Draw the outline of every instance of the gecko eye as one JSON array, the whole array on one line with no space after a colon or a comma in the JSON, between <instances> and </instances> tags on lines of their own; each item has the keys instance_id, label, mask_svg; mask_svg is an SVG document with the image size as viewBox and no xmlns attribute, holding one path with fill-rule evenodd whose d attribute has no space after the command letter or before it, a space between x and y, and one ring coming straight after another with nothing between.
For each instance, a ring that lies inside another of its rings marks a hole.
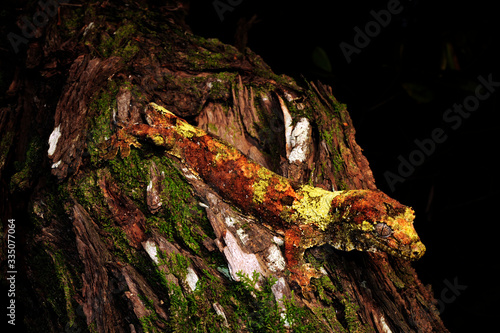
<instances>
[{"instance_id":1,"label":"gecko eye","mask_svg":"<svg viewBox=\"0 0 500 333\"><path fill-rule=\"evenodd\" d=\"M384 238L387 238L392 235L392 230L387 224L383 223L377 223L375 226L375 230L378 234L380 236Z\"/></svg>"}]
</instances>

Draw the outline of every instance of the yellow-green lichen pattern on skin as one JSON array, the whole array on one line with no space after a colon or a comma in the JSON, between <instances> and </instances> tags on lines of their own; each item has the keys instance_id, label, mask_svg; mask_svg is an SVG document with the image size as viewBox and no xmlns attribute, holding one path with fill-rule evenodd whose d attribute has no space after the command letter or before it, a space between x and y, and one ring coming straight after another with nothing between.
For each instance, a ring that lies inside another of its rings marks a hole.
<instances>
[{"instance_id":1,"label":"yellow-green lichen pattern on skin","mask_svg":"<svg viewBox=\"0 0 500 333\"><path fill-rule=\"evenodd\" d=\"M293 218L305 224L315 224L322 230L326 230L327 226L333 221L332 215L330 213L333 198L341 194L341 191L333 192L322 189L318 187L314 187L307 185L303 185L299 191L299 193L302 197L300 200L293 203L292 207L296 212Z\"/></svg>"},{"instance_id":2,"label":"yellow-green lichen pattern on skin","mask_svg":"<svg viewBox=\"0 0 500 333\"><path fill-rule=\"evenodd\" d=\"M415 240L415 241L420 239L414 228L412 224L409 224L405 223L402 229L405 234L409 235L411 240ZM407 207L403 216L404 220L409 221L413 221L415 217L414 212L412 209Z\"/></svg>"},{"instance_id":3,"label":"yellow-green lichen pattern on skin","mask_svg":"<svg viewBox=\"0 0 500 333\"><path fill-rule=\"evenodd\" d=\"M267 188L269 184L269 180L273 175L273 173L269 170L262 167L258 169L257 174L259 181L255 183L254 182L253 189L254 187L253 197L253 201L258 204L263 202L264 201L267 190Z\"/></svg>"},{"instance_id":4,"label":"yellow-green lichen pattern on skin","mask_svg":"<svg viewBox=\"0 0 500 333\"><path fill-rule=\"evenodd\" d=\"M221 162L234 161L240 159L242 155L241 154L237 149L231 146L228 146L224 144L224 143L214 139L213 142L213 146L211 150L211 151L215 152L215 159L213 159L217 162Z\"/></svg>"},{"instance_id":5,"label":"yellow-green lichen pattern on skin","mask_svg":"<svg viewBox=\"0 0 500 333\"><path fill-rule=\"evenodd\" d=\"M158 112L162 114L165 114L174 115L174 114L165 108L153 102L151 102L150 105Z\"/></svg>"},{"instance_id":6,"label":"yellow-green lichen pattern on skin","mask_svg":"<svg viewBox=\"0 0 500 333\"><path fill-rule=\"evenodd\" d=\"M160 135L152 135L151 138L156 145L161 146L165 144L166 143L164 138Z\"/></svg>"},{"instance_id":7,"label":"yellow-green lichen pattern on skin","mask_svg":"<svg viewBox=\"0 0 500 333\"><path fill-rule=\"evenodd\" d=\"M195 127L183 120L174 115L174 114L165 108L155 103L151 103L148 105L152 106L155 111L162 115L166 115L168 118L172 118L176 120L175 124L175 132L187 138L198 137L206 135L207 133L200 129Z\"/></svg>"},{"instance_id":8,"label":"yellow-green lichen pattern on skin","mask_svg":"<svg viewBox=\"0 0 500 333\"><path fill-rule=\"evenodd\" d=\"M371 231L374 229L374 226L370 223L366 221L363 221L362 226L362 230L366 232Z\"/></svg>"},{"instance_id":9,"label":"yellow-green lichen pattern on skin","mask_svg":"<svg viewBox=\"0 0 500 333\"><path fill-rule=\"evenodd\" d=\"M176 127L175 131L185 137L188 138L196 137L200 137L206 135L206 133L202 130L193 126L188 123L184 121L177 121Z\"/></svg>"}]
</instances>

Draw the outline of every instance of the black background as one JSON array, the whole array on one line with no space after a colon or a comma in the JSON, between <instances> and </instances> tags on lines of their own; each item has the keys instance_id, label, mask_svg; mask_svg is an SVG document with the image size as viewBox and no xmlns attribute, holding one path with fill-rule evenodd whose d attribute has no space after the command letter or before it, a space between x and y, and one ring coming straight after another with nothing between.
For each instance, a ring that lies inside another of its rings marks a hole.
<instances>
[{"instance_id":1,"label":"black background","mask_svg":"<svg viewBox=\"0 0 500 333\"><path fill-rule=\"evenodd\" d=\"M426 255L414 265L423 283L432 287L446 326L452 332L478 332L495 330L494 317L497 313L500 293L497 270L500 241L499 215L495 209L499 206L498 146L500 86L458 125L442 120L446 110L474 95L479 75L500 83L499 56L499 19L494 3L445 1L400 1L401 13L392 15L390 23L371 38L369 44L351 57L349 64L339 46L343 42L354 45L355 27L364 30L366 24L375 20L369 12L387 9L389 1L305 1L297 2L281 1L219 0L233 8L222 12L222 21L214 8L215 1L192 2L188 22L195 34L217 38L232 44L238 20L256 15L259 21L250 29L248 46L268 63L277 74L287 74L300 80L300 74L310 81L318 79L332 86L335 96L348 107L357 132L356 137L371 165L378 187L391 196L416 210L416 228L427 247ZM438 144L413 172L391 188L384 175L388 171L398 175L399 155L406 159L418 148L413 141L429 139L434 128L442 128L447 140ZM322 62L313 60L314 49L320 47L327 56L332 70L321 69Z\"/></svg>"}]
</instances>

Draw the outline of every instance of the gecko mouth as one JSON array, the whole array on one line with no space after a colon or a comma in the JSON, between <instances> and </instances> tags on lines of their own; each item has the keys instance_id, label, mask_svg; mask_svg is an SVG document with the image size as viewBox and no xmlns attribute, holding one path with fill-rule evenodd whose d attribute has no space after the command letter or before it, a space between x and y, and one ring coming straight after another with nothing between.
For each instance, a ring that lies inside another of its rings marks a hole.
<instances>
[{"instance_id":1,"label":"gecko mouth","mask_svg":"<svg viewBox=\"0 0 500 333\"><path fill-rule=\"evenodd\" d=\"M393 256L412 261L420 259L426 251L425 245L420 241L412 243L408 245L402 245L399 247L395 248L388 245L384 242L380 240L375 238L376 239L371 239L375 242L374 247Z\"/></svg>"},{"instance_id":2,"label":"gecko mouth","mask_svg":"<svg viewBox=\"0 0 500 333\"><path fill-rule=\"evenodd\" d=\"M339 250L347 251L356 250L360 251L379 252L379 251L388 253L392 256L411 261L417 260L421 258L426 250L424 244L420 241L413 242L409 244L403 244L392 235L382 238L376 234L369 234L355 231L350 233L336 233L343 237L335 237L327 242ZM390 243L396 244L391 246Z\"/></svg>"}]
</instances>

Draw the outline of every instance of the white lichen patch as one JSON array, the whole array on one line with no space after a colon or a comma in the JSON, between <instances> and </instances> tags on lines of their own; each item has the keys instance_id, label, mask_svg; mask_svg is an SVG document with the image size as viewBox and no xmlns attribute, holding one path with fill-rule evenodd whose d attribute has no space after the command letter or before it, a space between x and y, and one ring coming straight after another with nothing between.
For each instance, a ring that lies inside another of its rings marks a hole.
<instances>
[{"instance_id":1,"label":"white lichen patch","mask_svg":"<svg viewBox=\"0 0 500 333\"><path fill-rule=\"evenodd\" d=\"M289 93L285 91L284 92L283 91L284 95L288 102L292 102L294 99L294 97Z\"/></svg>"},{"instance_id":2,"label":"white lichen patch","mask_svg":"<svg viewBox=\"0 0 500 333\"><path fill-rule=\"evenodd\" d=\"M56 149L58 141L61 136L60 127L61 125L59 124L53 131L49 137L48 144L49 142L48 156L51 157L54 153Z\"/></svg>"},{"instance_id":3,"label":"white lichen patch","mask_svg":"<svg viewBox=\"0 0 500 333\"><path fill-rule=\"evenodd\" d=\"M236 220L235 218L230 216L226 216L225 218L225 222L226 226L231 227L235 226Z\"/></svg>"},{"instance_id":4,"label":"white lichen patch","mask_svg":"<svg viewBox=\"0 0 500 333\"><path fill-rule=\"evenodd\" d=\"M273 293L277 302L281 302L283 300L284 296L284 290L286 286L286 283L284 278L283 277L279 277L276 282L271 288L271 290Z\"/></svg>"},{"instance_id":5,"label":"white lichen patch","mask_svg":"<svg viewBox=\"0 0 500 333\"><path fill-rule=\"evenodd\" d=\"M285 269L286 265L285 260L278 246L274 244L273 244L269 247L268 252L267 260L269 261L268 268L273 272L283 271Z\"/></svg>"},{"instance_id":6,"label":"white lichen patch","mask_svg":"<svg viewBox=\"0 0 500 333\"><path fill-rule=\"evenodd\" d=\"M85 29L83 33L83 37L85 37L88 33L89 31L93 29L94 25L94 22L90 22Z\"/></svg>"},{"instance_id":7,"label":"white lichen patch","mask_svg":"<svg viewBox=\"0 0 500 333\"><path fill-rule=\"evenodd\" d=\"M275 236L273 236L273 241L276 245L281 246L285 245L284 244L284 240L282 238Z\"/></svg>"},{"instance_id":8,"label":"white lichen patch","mask_svg":"<svg viewBox=\"0 0 500 333\"><path fill-rule=\"evenodd\" d=\"M182 165L181 170L185 178L190 179L200 179L198 175L194 173L194 170L191 170L184 166L183 167ZM164 175L164 172L161 173Z\"/></svg>"},{"instance_id":9,"label":"white lichen patch","mask_svg":"<svg viewBox=\"0 0 500 333\"><path fill-rule=\"evenodd\" d=\"M195 291L197 286L197 283L199 279L195 271L190 267L187 268L186 282L192 291Z\"/></svg>"},{"instance_id":10,"label":"white lichen patch","mask_svg":"<svg viewBox=\"0 0 500 333\"><path fill-rule=\"evenodd\" d=\"M57 162L52 164L51 168L54 169L58 167L59 167L59 166L62 162L62 160L60 160Z\"/></svg>"},{"instance_id":11,"label":"white lichen patch","mask_svg":"<svg viewBox=\"0 0 500 333\"><path fill-rule=\"evenodd\" d=\"M248 235L245 232L242 228L241 228L236 231L236 232L238 236L243 244L244 245L246 245L249 239Z\"/></svg>"},{"instance_id":12,"label":"white lichen patch","mask_svg":"<svg viewBox=\"0 0 500 333\"><path fill-rule=\"evenodd\" d=\"M217 303L213 303L213 307L216 313L223 318L224 324L225 327L229 327L229 323L228 322L225 314L221 305Z\"/></svg>"},{"instance_id":13,"label":"white lichen patch","mask_svg":"<svg viewBox=\"0 0 500 333\"><path fill-rule=\"evenodd\" d=\"M153 184L154 186L153 180L150 180L146 190L147 196L147 201L149 209L154 213L154 212L158 211L162 204L161 198L158 192L158 188L154 187Z\"/></svg>"},{"instance_id":14,"label":"white lichen patch","mask_svg":"<svg viewBox=\"0 0 500 333\"><path fill-rule=\"evenodd\" d=\"M279 277L276 282L271 288L271 290L274 296L277 303L281 309L281 313L280 314L281 316L284 320L284 325L287 329L288 328L290 327L290 323L286 320L286 309L283 303L283 299L285 298L285 294L286 284L285 280L283 277Z\"/></svg>"},{"instance_id":15,"label":"white lichen patch","mask_svg":"<svg viewBox=\"0 0 500 333\"><path fill-rule=\"evenodd\" d=\"M380 319L380 323L382 327L383 332L386 333L392 333L392 331L387 324L385 320L385 318L383 315Z\"/></svg>"},{"instance_id":16,"label":"white lichen patch","mask_svg":"<svg viewBox=\"0 0 500 333\"><path fill-rule=\"evenodd\" d=\"M148 239L148 240L142 243L142 245L144 249L148 254L151 259L158 265L159 264L159 260L157 256L157 247L155 242L150 239Z\"/></svg>"},{"instance_id":17,"label":"white lichen patch","mask_svg":"<svg viewBox=\"0 0 500 333\"><path fill-rule=\"evenodd\" d=\"M301 118L294 128L291 134L290 143L291 149L290 154L288 158L290 163L298 162L302 163L307 159L309 151L309 147L311 139L311 132L312 130L309 122L307 118Z\"/></svg>"},{"instance_id":18,"label":"white lichen patch","mask_svg":"<svg viewBox=\"0 0 500 333\"><path fill-rule=\"evenodd\" d=\"M226 232L224 239L226 246L224 249L224 254L227 260L230 273L232 278L236 281L240 281L239 276L235 273L240 272L246 275L251 277L255 271L262 275L263 273L257 258L255 254L245 253L240 247L238 243L236 238L230 232Z\"/></svg>"}]
</instances>

